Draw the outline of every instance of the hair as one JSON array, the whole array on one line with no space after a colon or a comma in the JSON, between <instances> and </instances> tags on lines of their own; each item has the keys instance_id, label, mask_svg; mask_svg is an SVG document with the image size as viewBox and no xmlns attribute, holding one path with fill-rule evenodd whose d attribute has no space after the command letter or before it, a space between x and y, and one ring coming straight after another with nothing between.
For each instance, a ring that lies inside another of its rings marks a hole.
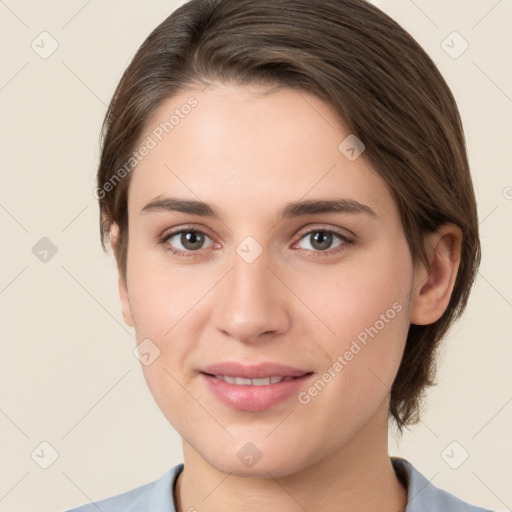
<instances>
[{"instance_id":1,"label":"hair","mask_svg":"<svg viewBox=\"0 0 512 512\"><path fill-rule=\"evenodd\" d=\"M131 174L126 168L143 136L148 122L164 102L179 92L216 81L244 86L271 85L308 92L323 100L334 110L345 127L365 144L364 158L386 182L398 206L405 235L414 261L428 262L424 245L425 237L445 223L455 223L462 231L461 260L449 304L441 318L429 325L410 325L402 360L391 389L389 412L400 432L407 426L418 422L426 387L435 385L436 349L449 328L465 309L480 261L477 209L469 168L462 124L454 97L433 61L412 37L390 17L364 0L191 0L177 9L146 38L122 76L107 111L102 128L102 148L97 178L101 240L104 251L108 241L112 242L120 274L126 281L128 238L128 192ZM118 229L114 244L109 238L114 224Z\"/></svg>"}]
</instances>

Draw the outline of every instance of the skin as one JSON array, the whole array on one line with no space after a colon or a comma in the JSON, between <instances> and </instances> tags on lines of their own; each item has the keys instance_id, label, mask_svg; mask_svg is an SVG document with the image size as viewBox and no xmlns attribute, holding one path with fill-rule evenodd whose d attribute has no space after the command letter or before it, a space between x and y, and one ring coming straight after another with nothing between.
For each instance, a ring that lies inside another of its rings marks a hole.
<instances>
[{"instance_id":1,"label":"skin","mask_svg":"<svg viewBox=\"0 0 512 512\"><path fill-rule=\"evenodd\" d=\"M445 225L426 240L432 271L412 260L394 201L383 179L360 157L350 162L337 148L349 134L329 106L311 94L288 89L274 90L215 83L204 89L190 89L166 101L148 124L147 135L193 95L199 104L135 167L129 191L129 242L126 281L119 277L119 288L125 321L135 328L138 344L147 337L160 349L160 356L142 369L150 389L162 412L182 437L185 468L178 481L176 497L179 510L223 511L231 510L328 511L378 510L397 512L406 508L407 493L394 474L387 450L389 391L399 366L409 323L428 324L438 319L447 306L459 264L460 230L452 225ZM250 363L273 361L313 371L319 376L350 348L352 341L397 303L403 308L306 406L298 402L296 395L263 412L236 411L222 404L210 393L197 370L205 365L228 360ZM314 214L279 220L278 212L291 201L347 198L370 207L375 214L341 212ZM220 212L218 218L164 210L140 211L153 199L169 196L204 201ZM203 245L192 249L177 235L159 244L159 239L180 228L201 229L207 233ZM250 264L237 254L236 248L248 235L255 239L263 252ZM324 251L314 245L314 229L338 232L354 241L348 244L335 235ZM246 468L236 454L249 441L263 454L255 465ZM169 253L165 246L189 253L188 258ZM115 250L116 225L110 237Z\"/></svg>"}]
</instances>

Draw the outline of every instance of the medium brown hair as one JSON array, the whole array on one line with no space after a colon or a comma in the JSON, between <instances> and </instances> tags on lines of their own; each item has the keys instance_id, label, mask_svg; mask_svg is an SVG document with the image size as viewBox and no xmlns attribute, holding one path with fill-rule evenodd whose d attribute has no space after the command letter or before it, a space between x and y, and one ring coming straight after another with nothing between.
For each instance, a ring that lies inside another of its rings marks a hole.
<instances>
[{"instance_id":1,"label":"medium brown hair","mask_svg":"<svg viewBox=\"0 0 512 512\"><path fill-rule=\"evenodd\" d=\"M428 263L423 242L426 235L447 222L455 223L462 231L461 261L449 305L440 319L431 325L410 325L403 358L391 390L390 413L399 428L418 422L421 400L426 387L434 384L436 347L448 329L464 310L480 261L480 247L476 205L466 152L463 130L457 106L449 88L431 59L410 35L386 14L363 0L191 0L177 9L147 37L124 73L108 109L102 131L102 150L97 179L102 243L104 250L113 224L119 228L115 254L121 275L126 279L128 236L128 216L127 201L132 167L126 167L143 136L148 121L163 102L179 92L215 81L244 85L263 84L294 88L314 94L332 107L348 130L362 140L366 148L363 156L387 183L398 206L405 234L413 259Z\"/></svg>"}]
</instances>

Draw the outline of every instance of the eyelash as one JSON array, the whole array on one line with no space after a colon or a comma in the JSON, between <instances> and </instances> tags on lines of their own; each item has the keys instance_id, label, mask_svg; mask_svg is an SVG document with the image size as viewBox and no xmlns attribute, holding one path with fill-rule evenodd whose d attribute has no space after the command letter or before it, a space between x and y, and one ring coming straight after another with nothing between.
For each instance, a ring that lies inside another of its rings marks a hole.
<instances>
[{"instance_id":1,"label":"eyelash","mask_svg":"<svg viewBox=\"0 0 512 512\"><path fill-rule=\"evenodd\" d=\"M337 236L343 242L333 249L329 249L324 251L318 251L305 250L312 253L311 257L321 257L327 254L330 256L337 254L345 250L350 246L355 244L355 240L335 230L319 228L315 228L301 234L297 243L309 235L320 232ZM193 257L202 250L193 251L184 251L173 249L168 245L168 240L178 234L190 232L197 233L210 238L208 234L201 229L193 227L184 227L170 233L168 233L158 239L157 244L161 245L164 250L179 257Z\"/></svg>"}]
</instances>

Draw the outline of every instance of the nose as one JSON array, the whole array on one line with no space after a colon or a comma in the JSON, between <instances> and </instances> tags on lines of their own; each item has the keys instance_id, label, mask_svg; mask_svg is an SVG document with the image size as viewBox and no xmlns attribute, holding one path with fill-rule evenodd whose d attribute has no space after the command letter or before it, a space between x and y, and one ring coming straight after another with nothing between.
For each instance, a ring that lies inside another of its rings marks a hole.
<instances>
[{"instance_id":1,"label":"nose","mask_svg":"<svg viewBox=\"0 0 512 512\"><path fill-rule=\"evenodd\" d=\"M224 334L243 343L255 343L274 338L288 329L290 325L290 314L286 302L286 288L276 276L275 272L268 267L269 262L264 253L250 264L236 254L233 260L233 267L223 281L218 293L214 316L215 326Z\"/></svg>"}]
</instances>

